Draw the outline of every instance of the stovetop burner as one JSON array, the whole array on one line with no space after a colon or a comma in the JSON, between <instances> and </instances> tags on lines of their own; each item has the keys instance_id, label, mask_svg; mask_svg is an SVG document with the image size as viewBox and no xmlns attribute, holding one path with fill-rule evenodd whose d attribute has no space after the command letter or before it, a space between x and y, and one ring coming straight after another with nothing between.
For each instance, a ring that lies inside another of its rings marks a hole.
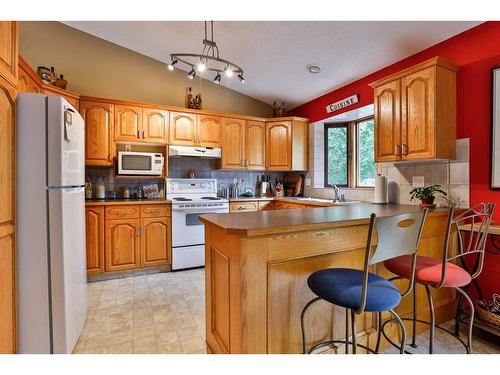
<instances>
[{"instance_id":1,"label":"stovetop burner","mask_svg":"<svg viewBox=\"0 0 500 375\"><path fill-rule=\"evenodd\" d=\"M200 199L207 200L221 200L221 198L217 197L212 197L206 196L208 197L203 197Z\"/></svg>"},{"instance_id":2,"label":"stovetop burner","mask_svg":"<svg viewBox=\"0 0 500 375\"><path fill-rule=\"evenodd\" d=\"M176 197L172 199L175 201L181 201L183 202L192 201L192 199L181 197Z\"/></svg>"}]
</instances>

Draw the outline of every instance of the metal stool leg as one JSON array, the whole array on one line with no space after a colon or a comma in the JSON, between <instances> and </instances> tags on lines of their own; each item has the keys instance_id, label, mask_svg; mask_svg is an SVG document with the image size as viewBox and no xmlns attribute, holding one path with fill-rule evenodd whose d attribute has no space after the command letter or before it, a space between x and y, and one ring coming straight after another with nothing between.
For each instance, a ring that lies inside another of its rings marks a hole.
<instances>
[{"instance_id":1,"label":"metal stool leg","mask_svg":"<svg viewBox=\"0 0 500 375\"><path fill-rule=\"evenodd\" d=\"M433 354L434 335L435 329L435 313L434 308L431 291L428 285L425 286L429 304L430 320L430 331L429 350L429 354Z\"/></svg>"},{"instance_id":2,"label":"metal stool leg","mask_svg":"<svg viewBox=\"0 0 500 375\"><path fill-rule=\"evenodd\" d=\"M375 351L378 355L380 346L382 331L382 313L380 312L378 312L378 326L377 339Z\"/></svg>"},{"instance_id":3,"label":"metal stool leg","mask_svg":"<svg viewBox=\"0 0 500 375\"><path fill-rule=\"evenodd\" d=\"M417 289L415 284L412 291L413 297L413 311L412 332L412 341L410 345L411 347L415 348L417 347L416 342L416 335L417 315Z\"/></svg>"},{"instance_id":4,"label":"metal stool leg","mask_svg":"<svg viewBox=\"0 0 500 375\"><path fill-rule=\"evenodd\" d=\"M472 335L474 316L475 311L474 306L472 301L465 291L460 288L455 288L467 301L469 303L470 309L470 315L468 329L467 349L467 353L470 354L472 353Z\"/></svg>"},{"instance_id":5,"label":"metal stool leg","mask_svg":"<svg viewBox=\"0 0 500 375\"><path fill-rule=\"evenodd\" d=\"M356 354L357 352L357 347L356 328L356 324L355 311L351 309L351 322L352 336L353 354Z\"/></svg>"},{"instance_id":6,"label":"metal stool leg","mask_svg":"<svg viewBox=\"0 0 500 375\"><path fill-rule=\"evenodd\" d=\"M321 299L320 297L317 297L307 303L303 309L301 313L301 324L302 340L302 344L303 354L306 354L306 341L305 334L304 319L305 313L311 305Z\"/></svg>"},{"instance_id":7,"label":"metal stool leg","mask_svg":"<svg viewBox=\"0 0 500 375\"><path fill-rule=\"evenodd\" d=\"M405 350L406 338L406 329L402 320L396 312L391 309L392 310L389 310L394 317L395 317L398 322L400 326L402 335L401 340L400 354L404 354Z\"/></svg>"},{"instance_id":8,"label":"metal stool leg","mask_svg":"<svg viewBox=\"0 0 500 375\"><path fill-rule=\"evenodd\" d=\"M345 317L345 354L348 354L348 347L349 339L348 341L349 329L349 309L346 308L345 311L346 312Z\"/></svg>"}]
</instances>

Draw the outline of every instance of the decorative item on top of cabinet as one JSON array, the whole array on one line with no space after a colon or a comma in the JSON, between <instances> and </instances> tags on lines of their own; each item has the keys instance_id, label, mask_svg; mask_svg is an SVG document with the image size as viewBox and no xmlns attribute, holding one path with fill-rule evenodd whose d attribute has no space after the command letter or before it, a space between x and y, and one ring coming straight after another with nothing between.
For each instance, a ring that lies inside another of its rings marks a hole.
<instances>
[{"instance_id":1,"label":"decorative item on top of cabinet","mask_svg":"<svg viewBox=\"0 0 500 375\"><path fill-rule=\"evenodd\" d=\"M370 84L374 88L375 108L375 162L428 159L455 159L456 129L456 73L458 66L440 57L435 57L385 78Z\"/></svg>"},{"instance_id":2,"label":"decorative item on top of cabinet","mask_svg":"<svg viewBox=\"0 0 500 375\"><path fill-rule=\"evenodd\" d=\"M205 115L197 115L197 132L198 136L196 145L206 147L220 147L220 143L221 123L222 119L220 117Z\"/></svg>"},{"instance_id":3,"label":"decorative item on top of cabinet","mask_svg":"<svg viewBox=\"0 0 500 375\"><path fill-rule=\"evenodd\" d=\"M115 105L115 134L114 141L142 141L145 137L145 133L142 129L142 108L140 107L123 105Z\"/></svg>"},{"instance_id":4,"label":"decorative item on top of cabinet","mask_svg":"<svg viewBox=\"0 0 500 375\"><path fill-rule=\"evenodd\" d=\"M245 120L232 118L223 118L222 123L222 155L218 166L223 169L245 169L246 165L245 154Z\"/></svg>"},{"instance_id":5,"label":"decorative item on top of cabinet","mask_svg":"<svg viewBox=\"0 0 500 375\"><path fill-rule=\"evenodd\" d=\"M113 134L114 132L114 104L82 101L80 104L80 112L85 122L85 164L97 166L113 166L114 150Z\"/></svg>"},{"instance_id":6,"label":"decorative item on top of cabinet","mask_svg":"<svg viewBox=\"0 0 500 375\"><path fill-rule=\"evenodd\" d=\"M197 142L197 136L196 115L194 114L178 112L170 112L170 144L177 145L190 146L194 146Z\"/></svg>"},{"instance_id":7,"label":"decorative item on top of cabinet","mask_svg":"<svg viewBox=\"0 0 500 375\"><path fill-rule=\"evenodd\" d=\"M86 207L85 213L86 231L86 244L87 266L87 274L101 273L104 272L104 206L97 206L95 207Z\"/></svg>"}]
</instances>

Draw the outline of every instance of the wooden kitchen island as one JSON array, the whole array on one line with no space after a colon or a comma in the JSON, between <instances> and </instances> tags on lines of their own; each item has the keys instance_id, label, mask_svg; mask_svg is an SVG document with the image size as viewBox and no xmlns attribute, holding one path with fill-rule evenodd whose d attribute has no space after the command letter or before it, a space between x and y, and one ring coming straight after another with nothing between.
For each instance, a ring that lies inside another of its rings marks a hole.
<instances>
[{"instance_id":1,"label":"wooden kitchen island","mask_svg":"<svg viewBox=\"0 0 500 375\"><path fill-rule=\"evenodd\" d=\"M206 342L211 353L301 353L302 347L300 324L300 313L305 304L314 297L306 283L307 277L314 271L330 267L349 267L361 269L365 249L370 214L374 212L379 216L387 216L418 210L417 206L387 205L376 205L363 203L332 207L323 207L275 211L222 214L200 216L206 227ZM306 320L307 345L328 339L343 339L345 331L345 310L320 301L309 309ZM422 236L419 254L441 257L448 210L437 209L429 213ZM440 290L433 294L438 324L453 317L455 296L450 290ZM377 314L366 313L363 318L357 318L358 342L373 347L376 340ZM417 293L419 319L428 320L428 306L423 287L418 286ZM401 315L408 315L412 312L411 297L406 297L396 310ZM387 331L394 339L398 339L398 326L388 325ZM387 277L391 275L380 264L374 271ZM418 325L419 332L429 328L423 325ZM388 346L387 340L383 340L382 348ZM344 352L340 345L335 351ZM407 329L410 336L411 330L408 323Z\"/></svg>"}]
</instances>

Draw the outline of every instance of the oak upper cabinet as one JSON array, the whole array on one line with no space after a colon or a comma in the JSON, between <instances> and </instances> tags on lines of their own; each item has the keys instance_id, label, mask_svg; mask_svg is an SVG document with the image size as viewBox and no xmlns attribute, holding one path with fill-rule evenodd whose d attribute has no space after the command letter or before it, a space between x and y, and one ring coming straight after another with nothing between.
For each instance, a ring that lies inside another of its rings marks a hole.
<instances>
[{"instance_id":1,"label":"oak upper cabinet","mask_svg":"<svg viewBox=\"0 0 500 375\"><path fill-rule=\"evenodd\" d=\"M115 105L115 141L142 141L145 137L145 133L142 129L142 108L133 106L121 105Z\"/></svg>"},{"instance_id":2,"label":"oak upper cabinet","mask_svg":"<svg viewBox=\"0 0 500 375\"><path fill-rule=\"evenodd\" d=\"M168 143L169 121L169 115L167 111L158 109L147 108L143 108L142 117L142 130L144 136L143 141L151 143L159 143L164 144Z\"/></svg>"},{"instance_id":3,"label":"oak upper cabinet","mask_svg":"<svg viewBox=\"0 0 500 375\"><path fill-rule=\"evenodd\" d=\"M141 219L141 267L156 266L169 263L169 251L171 240L171 231L170 218L166 217L159 217L157 218L145 218Z\"/></svg>"},{"instance_id":4,"label":"oak upper cabinet","mask_svg":"<svg viewBox=\"0 0 500 375\"><path fill-rule=\"evenodd\" d=\"M436 57L370 84L374 88L375 108L375 162L428 159L455 159L456 127L456 72L459 68L454 64L440 57Z\"/></svg>"},{"instance_id":5,"label":"oak upper cabinet","mask_svg":"<svg viewBox=\"0 0 500 375\"><path fill-rule=\"evenodd\" d=\"M220 117L205 115L197 115L197 138L196 145L204 147L219 147L220 145L221 121Z\"/></svg>"},{"instance_id":6,"label":"oak upper cabinet","mask_svg":"<svg viewBox=\"0 0 500 375\"><path fill-rule=\"evenodd\" d=\"M246 125L245 146L246 168L250 170L264 170L265 168L266 153L265 146L265 140L266 130L264 122L256 121L247 121Z\"/></svg>"},{"instance_id":7,"label":"oak upper cabinet","mask_svg":"<svg viewBox=\"0 0 500 375\"><path fill-rule=\"evenodd\" d=\"M8 82L16 88L18 84L18 34L18 22L14 21L0 21L0 77L2 77Z\"/></svg>"},{"instance_id":8,"label":"oak upper cabinet","mask_svg":"<svg viewBox=\"0 0 500 375\"><path fill-rule=\"evenodd\" d=\"M396 161L401 159L401 109L400 105L401 91L401 81L399 79L389 82L374 89L375 111L375 137L377 141L375 143L375 159L377 162Z\"/></svg>"},{"instance_id":9,"label":"oak upper cabinet","mask_svg":"<svg viewBox=\"0 0 500 375\"><path fill-rule=\"evenodd\" d=\"M195 114L176 112L170 112L170 138L169 143L175 145L192 146L196 144L197 140L197 123Z\"/></svg>"},{"instance_id":10,"label":"oak upper cabinet","mask_svg":"<svg viewBox=\"0 0 500 375\"><path fill-rule=\"evenodd\" d=\"M273 171L304 171L308 169L308 123L305 119L295 118L288 120L279 120L266 123L266 170Z\"/></svg>"},{"instance_id":11,"label":"oak upper cabinet","mask_svg":"<svg viewBox=\"0 0 500 375\"><path fill-rule=\"evenodd\" d=\"M245 156L245 139L246 127L245 120L230 118L223 118L222 123L222 153L220 161L220 168L225 169L244 169L246 161Z\"/></svg>"},{"instance_id":12,"label":"oak upper cabinet","mask_svg":"<svg viewBox=\"0 0 500 375\"><path fill-rule=\"evenodd\" d=\"M114 105L106 103L81 101L80 106L80 112L85 122L85 164L97 166L112 166L114 151L113 133L114 129Z\"/></svg>"},{"instance_id":13,"label":"oak upper cabinet","mask_svg":"<svg viewBox=\"0 0 500 375\"><path fill-rule=\"evenodd\" d=\"M104 264L104 246L105 242L104 235L104 206L97 206L95 207L86 207L85 213L86 233L86 248L87 270L88 274L100 273L104 272L105 267Z\"/></svg>"},{"instance_id":14,"label":"oak upper cabinet","mask_svg":"<svg viewBox=\"0 0 500 375\"><path fill-rule=\"evenodd\" d=\"M132 269L140 267L140 219L115 219L113 220L106 220L105 225L106 230L105 247L105 271L114 271Z\"/></svg>"}]
</instances>

